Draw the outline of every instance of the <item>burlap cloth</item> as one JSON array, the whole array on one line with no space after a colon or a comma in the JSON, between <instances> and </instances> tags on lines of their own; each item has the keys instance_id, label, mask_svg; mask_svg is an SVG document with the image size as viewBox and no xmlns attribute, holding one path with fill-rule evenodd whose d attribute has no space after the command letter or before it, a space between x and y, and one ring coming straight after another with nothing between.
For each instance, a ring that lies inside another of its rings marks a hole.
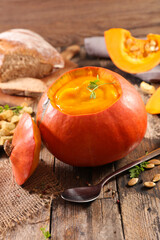
<instances>
[{"instance_id":1,"label":"burlap cloth","mask_svg":"<svg viewBox=\"0 0 160 240\"><path fill-rule=\"evenodd\" d=\"M4 156L0 158L0 238L5 235L8 230L16 226L17 224L22 223L29 218L37 214L44 206L49 205L51 197L54 198L58 196L62 189L54 175L53 170L54 158L45 148L41 152L40 161L39 165L37 169L27 182L26 182L24 186L19 186L16 184L12 175L12 172L10 160Z\"/></svg>"}]
</instances>

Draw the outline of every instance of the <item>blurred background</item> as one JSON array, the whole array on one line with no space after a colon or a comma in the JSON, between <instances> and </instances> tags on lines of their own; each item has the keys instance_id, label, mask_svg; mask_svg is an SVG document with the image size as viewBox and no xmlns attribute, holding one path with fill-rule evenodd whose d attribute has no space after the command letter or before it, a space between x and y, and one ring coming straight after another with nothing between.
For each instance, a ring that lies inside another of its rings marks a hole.
<instances>
[{"instance_id":1,"label":"blurred background","mask_svg":"<svg viewBox=\"0 0 160 240\"><path fill-rule=\"evenodd\" d=\"M159 0L138 0L134 1L124 0L71 0L73 1L65 0L11 0L0 0L0 32L4 31L11 28L28 28L40 34L56 47L63 46L68 46L72 44L83 44L83 38L91 36L102 36L104 31L113 27L119 27L127 29L136 37L143 37L149 33L160 33L160 4Z\"/></svg>"}]
</instances>

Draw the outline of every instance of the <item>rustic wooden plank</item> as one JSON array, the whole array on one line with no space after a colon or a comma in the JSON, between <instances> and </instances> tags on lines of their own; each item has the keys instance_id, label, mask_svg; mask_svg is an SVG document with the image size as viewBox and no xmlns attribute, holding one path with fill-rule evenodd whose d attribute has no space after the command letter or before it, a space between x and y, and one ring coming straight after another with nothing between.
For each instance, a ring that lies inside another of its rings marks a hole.
<instances>
[{"instance_id":1,"label":"rustic wooden plank","mask_svg":"<svg viewBox=\"0 0 160 240\"><path fill-rule=\"evenodd\" d=\"M113 0L101 0L101 3L97 0L88 1L84 0L79 1L79 0L70 1L64 0L59 1L45 0L47 1L39 0L34 2L31 0L0 0L0 31L12 28L28 28L41 34L51 43L56 46L68 46L74 43L82 44L84 37L94 36L98 35L102 36L104 31L113 27L122 27L130 30L136 36L143 36L151 32L154 33L159 33L160 31L159 15L160 11L160 5L158 0L147 0L149 1L141 0L133 1L123 0L120 4L119 0L111 1Z\"/></svg>"},{"instance_id":2,"label":"rustic wooden plank","mask_svg":"<svg viewBox=\"0 0 160 240\"><path fill-rule=\"evenodd\" d=\"M28 240L32 239L37 240L44 239L44 237L40 229L41 228L46 227L46 230L50 229L49 228L49 210L43 209L38 215L38 217L35 217L31 220L26 221L25 224L23 223L20 225L14 226L16 227L12 230L8 231L7 235L5 236L5 240Z\"/></svg>"},{"instance_id":3,"label":"rustic wooden plank","mask_svg":"<svg viewBox=\"0 0 160 240\"><path fill-rule=\"evenodd\" d=\"M60 184L61 185L62 185L64 189L72 187L85 186L89 185L87 184L91 184L93 185L97 183L107 175L114 171L114 165L110 164L103 166L93 168L89 168L81 167L81 168L69 166L68 164L63 163L57 159L56 158L55 170L55 174ZM114 198L116 194L117 189L116 185L116 181L111 181L106 185L104 186L100 195L99 198Z\"/></svg>"},{"instance_id":4,"label":"rustic wooden plank","mask_svg":"<svg viewBox=\"0 0 160 240\"><path fill-rule=\"evenodd\" d=\"M72 239L79 240L83 239L90 240L100 240L107 239L111 240L118 239L116 240L123 239L123 234L121 222L121 217L118 206L117 202L118 198L116 182L117 181L113 180L104 187L98 199L94 203L90 204L75 204L66 202L61 199L55 200L53 201L52 224L52 237L57 240L62 239ZM85 186L88 184L95 184L99 182L102 178L114 170L113 164L109 164L107 165L94 168L74 167L67 165L56 159L55 164L55 173L61 185L65 188L75 187L80 186Z\"/></svg>"},{"instance_id":5,"label":"rustic wooden plank","mask_svg":"<svg viewBox=\"0 0 160 240\"><path fill-rule=\"evenodd\" d=\"M143 239L147 240L154 239L160 239L160 234L159 230L160 226L159 218L160 212L159 187L159 182L156 187L152 189L147 189L142 185L146 181L151 181L156 173L160 172L160 167L157 167L153 170L147 170L141 175L139 183L133 187L127 187L127 183L129 179L129 174L127 174L118 178L118 188L120 201L120 205L121 211L124 230L125 238L127 240L138 239L136 240ZM150 140L143 140L143 141L136 150L130 154L123 160L116 163L117 169L123 165L127 162L131 161L139 156L144 155L144 151L153 149L153 145L151 146Z\"/></svg>"},{"instance_id":6,"label":"rustic wooden plank","mask_svg":"<svg viewBox=\"0 0 160 240\"><path fill-rule=\"evenodd\" d=\"M154 239L160 239L160 227L159 216L160 214L159 183L157 183L156 187L152 189L148 189L143 186L144 181L151 181L156 173L160 173L160 167L158 166L151 170L147 170L141 174L139 183L133 187L127 187L127 183L129 179L129 174L122 176L117 179L118 184L118 188L120 200L120 207L121 211L124 230L125 240L138 240L143 239L147 240ZM131 153L125 158L119 161L115 164L117 168L121 167L126 164L145 154L146 151L150 152L154 149L159 147L160 123L160 118L156 115L152 115L148 114L148 126L147 131L145 137L139 146ZM148 96L141 93L144 102L146 103Z\"/></svg>"},{"instance_id":7,"label":"rustic wooden plank","mask_svg":"<svg viewBox=\"0 0 160 240\"><path fill-rule=\"evenodd\" d=\"M100 182L104 177L108 175L115 170L114 166L115 165L111 163L106 165L97 167L92 169L92 184L94 185ZM116 200L118 199L117 190L116 180L113 180L104 186L99 197L99 199L112 198Z\"/></svg>"},{"instance_id":8,"label":"rustic wooden plank","mask_svg":"<svg viewBox=\"0 0 160 240\"><path fill-rule=\"evenodd\" d=\"M115 199L99 199L90 204L91 203L85 204L76 204L62 201L62 199L54 200L53 205L52 233L53 239L58 240L63 240L61 239L70 240L68 239L77 240L119 240L125 239L123 237L121 222L120 214L118 214L118 206Z\"/></svg>"}]
</instances>

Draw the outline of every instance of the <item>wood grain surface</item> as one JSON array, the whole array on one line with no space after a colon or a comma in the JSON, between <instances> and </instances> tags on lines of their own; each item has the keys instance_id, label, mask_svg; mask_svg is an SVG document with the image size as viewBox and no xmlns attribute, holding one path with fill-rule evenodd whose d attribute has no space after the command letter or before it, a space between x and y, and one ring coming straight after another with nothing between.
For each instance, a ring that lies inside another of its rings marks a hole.
<instances>
[{"instance_id":1,"label":"wood grain surface","mask_svg":"<svg viewBox=\"0 0 160 240\"><path fill-rule=\"evenodd\" d=\"M56 47L61 46L68 46L75 43L82 44L85 37L92 36L102 36L104 31L113 27L120 27L128 29L136 36L143 36L149 33L160 33L160 7L159 0L138 0L134 1L122 0L123 1L115 0L89 0L91 1L83 0L60 0L62 1L54 0L35 0L37 1L29 0L0 0L0 32L12 28L28 28L40 34Z\"/></svg>"},{"instance_id":2,"label":"wood grain surface","mask_svg":"<svg viewBox=\"0 0 160 240\"><path fill-rule=\"evenodd\" d=\"M51 209L42 209L41 213L35 218L15 227L14 231L8 231L5 240L43 240L44 238L40 228L44 227L51 230L51 239L58 240L160 240L160 182L152 189L147 189L143 187L143 182L147 180L151 180L155 173L160 172L160 165L155 168L144 172L138 184L131 188L127 187L127 183L129 179L129 173L124 174L105 185L98 199L92 203L88 204L78 204L68 203L59 198L53 200ZM120 0L94 0L90 1L84 0L76 0L72 1L66 0L39 0L35 1L29 0L0 0L0 32L4 31L11 28L28 28L40 34L44 37L57 48L68 46L72 44L83 44L83 38L91 36L102 36L104 31L112 27L121 27L129 29L135 36L142 37L149 33L160 33L160 5L158 0L135 0L137 1ZM134 160L148 152L160 146L160 119L158 115L148 115L148 126L146 135L142 142L134 151L124 158L112 164L94 168L78 168L67 165L54 158L45 148L42 153L42 159L49 158L55 163L53 169L54 173L64 188L80 186L85 186L89 183L94 184L100 180L107 174ZM132 75L123 72L116 68L110 60L102 59L94 59L87 57L82 46L80 55L74 58L74 61L79 67L88 65L105 67L119 73L132 83L139 92L139 88L140 80ZM148 97L140 92L145 103ZM52 215L50 215L50 210L52 210Z\"/></svg>"}]
</instances>

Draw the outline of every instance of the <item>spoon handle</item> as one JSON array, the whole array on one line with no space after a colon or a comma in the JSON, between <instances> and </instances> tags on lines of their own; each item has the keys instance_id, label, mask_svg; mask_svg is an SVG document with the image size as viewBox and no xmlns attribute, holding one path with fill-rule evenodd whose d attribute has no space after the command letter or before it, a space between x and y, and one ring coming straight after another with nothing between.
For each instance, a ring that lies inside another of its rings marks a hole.
<instances>
[{"instance_id":1,"label":"spoon handle","mask_svg":"<svg viewBox=\"0 0 160 240\"><path fill-rule=\"evenodd\" d=\"M160 155L160 148L157 149L151 152L146 155L139 158L135 161L128 164L124 166L112 173L105 177L98 185L102 185L101 186L105 185L105 183L106 183L112 178L133 167L139 164L152 158L158 156L156 155Z\"/></svg>"}]
</instances>

